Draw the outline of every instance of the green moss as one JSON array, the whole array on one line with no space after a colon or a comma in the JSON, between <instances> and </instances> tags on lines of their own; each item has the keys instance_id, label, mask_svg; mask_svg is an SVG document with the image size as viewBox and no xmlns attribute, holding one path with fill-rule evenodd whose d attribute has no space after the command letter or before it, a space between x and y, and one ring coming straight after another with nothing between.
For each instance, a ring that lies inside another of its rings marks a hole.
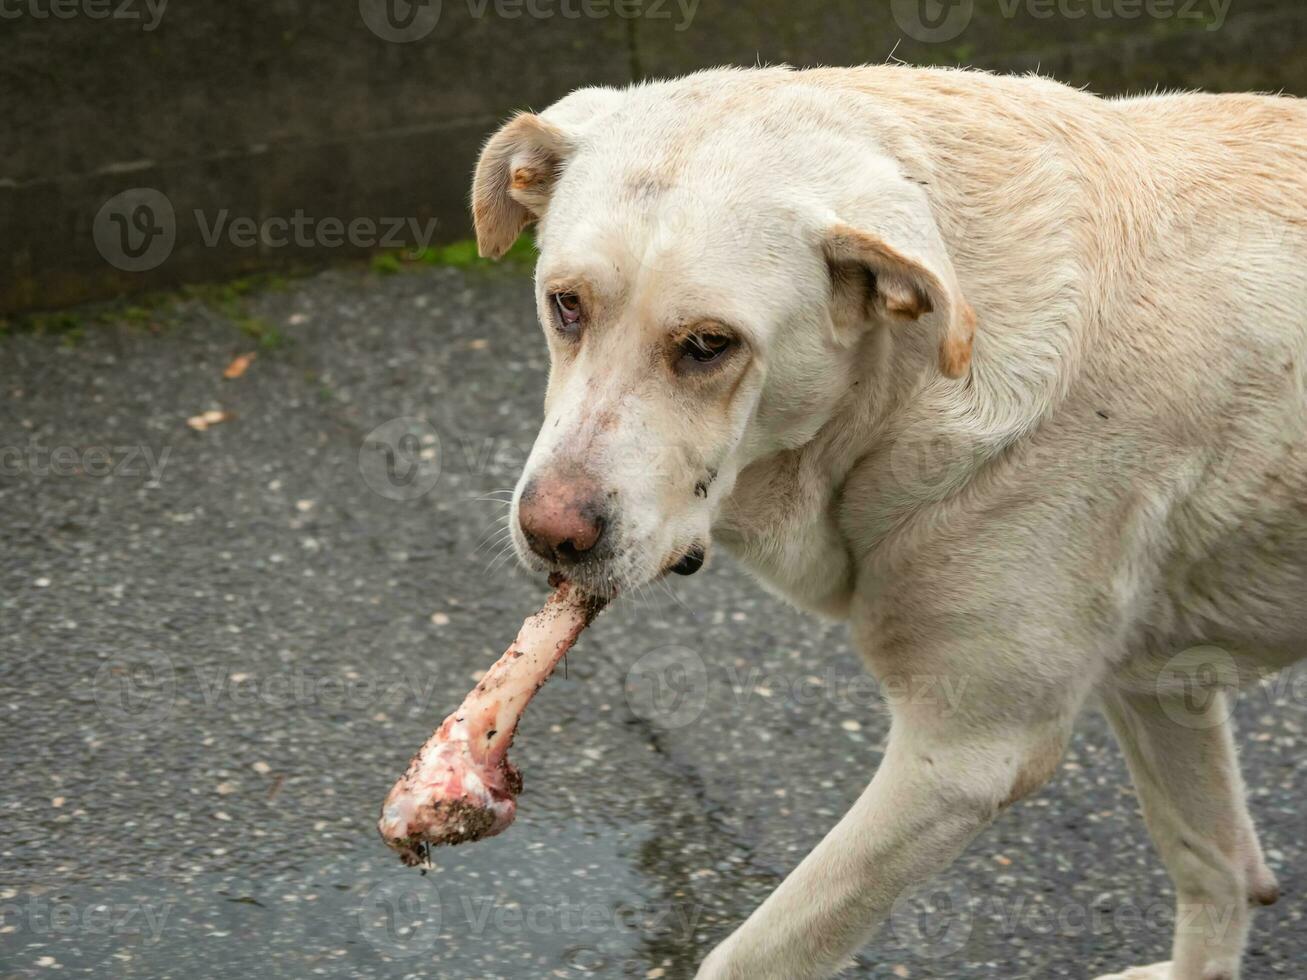
<instances>
[{"instance_id":1,"label":"green moss","mask_svg":"<svg viewBox=\"0 0 1307 980\"><path fill-rule=\"evenodd\" d=\"M83 313L76 311L59 311L47 313L36 313L7 317L0 321L0 335L24 333L60 337L68 344L74 343L83 336L87 320Z\"/></svg>"},{"instance_id":2,"label":"green moss","mask_svg":"<svg viewBox=\"0 0 1307 980\"><path fill-rule=\"evenodd\" d=\"M60 334L82 330L85 322L81 316L73 312L57 312L46 314L36 314L31 319L31 327L34 332L44 334Z\"/></svg>"},{"instance_id":3,"label":"green moss","mask_svg":"<svg viewBox=\"0 0 1307 980\"><path fill-rule=\"evenodd\" d=\"M193 303L212 308L234 324L241 333L256 340L261 349L272 351L286 346L292 340L272 324L252 314L249 301L257 295L286 288L292 280L312 270L299 268L283 273L253 273L221 282L188 284L175 289L147 292L109 302L89 304L63 311L26 313L0 317L0 337L22 333L57 336L67 344L74 344L95 327L110 324L133 327L158 333L178 322L182 304ZM467 239L414 251L381 252L369 261L373 274L392 275L408 270L436 266L488 271L499 268L515 276L534 267L537 255L532 235L524 233L498 262L478 257L475 240Z\"/></svg>"},{"instance_id":4,"label":"green moss","mask_svg":"<svg viewBox=\"0 0 1307 980\"><path fill-rule=\"evenodd\" d=\"M139 325L146 325L155 320L158 314L157 308L134 304L123 308L112 317L121 321Z\"/></svg>"},{"instance_id":5,"label":"green moss","mask_svg":"<svg viewBox=\"0 0 1307 980\"><path fill-rule=\"evenodd\" d=\"M379 274L388 275L419 266L433 266L488 270L499 266L515 273L533 268L537 257L534 240L530 234L522 234L500 260L492 260L479 257L475 240L464 239L438 246L430 246L415 252L410 250L382 253L372 259L372 270Z\"/></svg>"},{"instance_id":6,"label":"green moss","mask_svg":"<svg viewBox=\"0 0 1307 980\"><path fill-rule=\"evenodd\" d=\"M960 65L968 65L972 62L977 49L975 45L971 43L962 43L957 45L952 49L951 54L953 61Z\"/></svg>"},{"instance_id":7,"label":"green moss","mask_svg":"<svg viewBox=\"0 0 1307 980\"><path fill-rule=\"evenodd\" d=\"M166 300L186 299L212 306L233 317L239 316L242 312L244 299L255 294L281 290L288 285L289 280L283 275L268 273L257 273L218 283L205 283L188 285L173 293L164 295Z\"/></svg>"},{"instance_id":8,"label":"green moss","mask_svg":"<svg viewBox=\"0 0 1307 980\"><path fill-rule=\"evenodd\" d=\"M193 284L171 290L142 293L127 299L88 305L64 311L31 313L11 316L0 321L0 336L21 333L58 336L63 344L70 346L81 340L88 329L111 324L159 333L177 322L182 303L196 303L216 310L229 320L244 334L256 340L262 350L271 351L285 346L289 340L276 326L251 314L248 302L257 295L284 288L289 282L283 274L257 273L218 283Z\"/></svg>"},{"instance_id":9,"label":"green moss","mask_svg":"<svg viewBox=\"0 0 1307 980\"><path fill-rule=\"evenodd\" d=\"M233 319L241 332L257 341L258 345L265 351L278 350L286 345L287 339L276 326L256 316L240 315Z\"/></svg>"},{"instance_id":10,"label":"green moss","mask_svg":"<svg viewBox=\"0 0 1307 980\"><path fill-rule=\"evenodd\" d=\"M373 257L371 265L373 271L382 275L390 275L402 271L403 266L397 254L387 252Z\"/></svg>"},{"instance_id":11,"label":"green moss","mask_svg":"<svg viewBox=\"0 0 1307 980\"><path fill-rule=\"evenodd\" d=\"M538 253L533 235L523 234L518 237L505 255L501 261L507 261L511 263L526 264L533 268L538 257Z\"/></svg>"},{"instance_id":12,"label":"green moss","mask_svg":"<svg viewBox=\"0 0 1307 980\"><path fill-rule=\"evenodd\" d=\"M440 246L427 248L420 254L420 260L429 265L440 265L466 268L478 265L485 261L479 257L475 240L465 239Z\"/></svg>"}]
</instances>

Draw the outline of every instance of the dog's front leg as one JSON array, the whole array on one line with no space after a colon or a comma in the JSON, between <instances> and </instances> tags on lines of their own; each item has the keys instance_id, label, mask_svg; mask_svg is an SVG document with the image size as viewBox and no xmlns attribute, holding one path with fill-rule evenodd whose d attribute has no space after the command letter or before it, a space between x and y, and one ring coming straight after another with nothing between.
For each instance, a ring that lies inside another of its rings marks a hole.
<instances>
[{"instance_id":1,"label":"dog's front leg","mask_svg":"<svg viewBox=\"0 0 1307 980\"><path fill-rule=\"evenodd\" d=\"M697 974L698 980L814 980L831 976L877 930L902 892L947 867L967 845L1003 808L1040 786L1053 773L1063 752L1074 711L1054 722L1017 730L971 731L951 723L936 731L921 713L897 712L884 760L871 783L844 818L734 934L711 953Z\"/></svg>"}]
</instances>

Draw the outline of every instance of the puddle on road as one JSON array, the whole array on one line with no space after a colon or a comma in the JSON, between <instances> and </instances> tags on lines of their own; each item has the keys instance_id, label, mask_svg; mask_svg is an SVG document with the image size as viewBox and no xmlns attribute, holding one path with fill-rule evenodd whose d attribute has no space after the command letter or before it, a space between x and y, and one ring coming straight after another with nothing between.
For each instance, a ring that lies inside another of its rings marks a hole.
<instances>
[{"instance_id":1,"label":"puddle on road","mask_svg":"<svg viewBox=\"0 0 1307 980\"><path fill-rule=\"evenodd\" d=\"M303 872L265 878L202 874L187 882L144 878L122 885L0 889L0 974L49 977L55 967L62 976L179 978L324 977L536 978L643 977L661 967L670 979L683 971L669 958L693 949L698 916L692 898L673 899L639 870L639 851L655 832L652 825L612 829L572 825L523 845L510 837L438 853L437 868L425 875L404 867L369 842L352 855L306 864Z\"/></svg>"}]
</instances>

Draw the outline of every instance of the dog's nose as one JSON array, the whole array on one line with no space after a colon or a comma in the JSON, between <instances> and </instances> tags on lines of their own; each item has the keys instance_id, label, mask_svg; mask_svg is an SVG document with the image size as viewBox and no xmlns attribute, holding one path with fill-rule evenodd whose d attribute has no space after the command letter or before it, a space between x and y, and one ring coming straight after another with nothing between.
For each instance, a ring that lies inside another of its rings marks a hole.
<instances>
[{"instance_id":1,"label":"dog's nose","mask_svg":"<svg viewBox=\"0 0 1307 980\"><path fill-rule=\"evenodd\" d=\"M602 539L607 525L606 500L597 483L587 476L573 473L541 476L529 482L519 502L519 523L530 548L542 558L560 565L575 564L591 554Z\"/></svg>"}]
</instances>

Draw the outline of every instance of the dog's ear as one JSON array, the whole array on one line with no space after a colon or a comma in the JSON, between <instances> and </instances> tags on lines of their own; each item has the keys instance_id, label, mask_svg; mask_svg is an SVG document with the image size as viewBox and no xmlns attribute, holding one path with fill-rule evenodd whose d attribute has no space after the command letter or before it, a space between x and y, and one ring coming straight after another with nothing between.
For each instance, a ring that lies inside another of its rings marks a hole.
<instances>
[{"instance_id":1,"label":"dog's ear","mask_svg":"<svg viewBox=\"0 0 1307 980\"><path fill-rule=\"evenodd\" d=\"M941 370L950 378L964 378L970 366L976 322L973 310L960 293L950 264L945 256L934 257L910 255L874 234L837 222L826 231L822 243L823 253L837 276L851 267L861 270L874 308L892 319L915 321L930 313L938 313L944 326L939 358Z\"/></svg>"},{"instance_id":2,"label":"dog's ear","mask_svg":"<svg viewBox=\"0 0 1307 980\"><path fill-rule=\"evenodd\" d=\"M561 129L537 115L521 112L504 125L485 145L476 168L472 191L472 209L479 254L484 257L498 258L508 250L524 228L544 214L556 179L572 149L571 142Z\"/></svg>"}]
</instances>

